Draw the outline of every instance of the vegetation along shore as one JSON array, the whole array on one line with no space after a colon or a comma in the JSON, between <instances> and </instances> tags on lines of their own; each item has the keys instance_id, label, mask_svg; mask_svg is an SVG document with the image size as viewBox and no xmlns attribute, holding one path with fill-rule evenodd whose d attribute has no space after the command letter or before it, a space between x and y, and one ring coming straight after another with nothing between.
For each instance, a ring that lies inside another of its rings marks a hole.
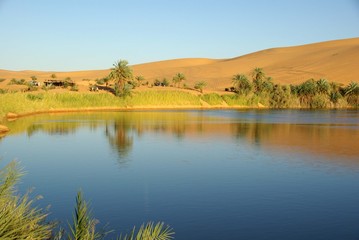
<instances>
[{"instance_id":1,"label":"vegetation along shore","mask_svg":"<svg viewBox=\"0 0 359 240\"><path fill-rule=\"evenodd\" d=\"M112 109L161 108L256 108L260 107L271 108L355 108L359 106L359 86L358 82L352 82L347 85L340 84L323 79L310 79L302 83L286 85L277 83L260 68L254 68L249 76L240 73L234 75L228 81L228 87L220 91L206 90L206 82L199 82L192 86L186 85L186 76L182 73L177 73L170 81L165 78L161 80L156 79L152 84L146 81L144 76L133 76L132 70L126 61L122 60L114 64L109 76L96 80L93 84L89 83L87 90L79 91L76 83L69 85L69 79L58 80L64 84L58 86L48 85L38 86L34 76L29 81L21 80L10 80L11 84L23 86L21 90L0 89L0 117L5 117L7 113L26 114L37 112L45 112Z\"/></svg>"}]
</instances>

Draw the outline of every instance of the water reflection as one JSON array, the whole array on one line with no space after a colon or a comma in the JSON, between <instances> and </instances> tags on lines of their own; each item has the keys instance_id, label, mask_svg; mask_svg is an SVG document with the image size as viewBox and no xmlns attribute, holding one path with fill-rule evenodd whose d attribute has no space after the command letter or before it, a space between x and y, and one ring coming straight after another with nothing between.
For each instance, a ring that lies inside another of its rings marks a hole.
<instances>
[{"instance_id":1,"label":"water reflection","mask_svg":"<svg viewBox=\"0 0 359 240\"><path fill-rule=\"evenodd\" d=\"M125 163L121 161L128 155L128 153L131 151L133 144L132 127L130 122L125 118L120 118L122 119L117 119L113 122L107 123L109 122L106 122L105 129L105 134L112 148L118 153L119 157L120 163Z\"/></svg>"},{"instance_id":2,"label":"water reflection","mask_svg":"<svg viewBox=\"0 0 359 240\"><path fill-rule=\"evenodd\" d=\"M250 111L246 112L228 111L163 111L153 112L113 112L107 113L42 115L19 119L7 124L11 130L8 136L25 132L29 138L40 131L50 135L65 135L74 134L82 127L93 129L102 129L110 145L118 154L119 162L123 162L132 150L135 143L134 136L140 137L147 133L167 134L173 136L180 140L184 138L218 138L233 138L250 143L262 148L267 148L282 151L298 151L321 155L327 158L335 158L337 162L349 158L358 164L359 149L356 145L359 141L359 118L357 112L334 112L306 112L296 111L278 112L274 111L260 112Z\"/></svg>"}]
</instances>

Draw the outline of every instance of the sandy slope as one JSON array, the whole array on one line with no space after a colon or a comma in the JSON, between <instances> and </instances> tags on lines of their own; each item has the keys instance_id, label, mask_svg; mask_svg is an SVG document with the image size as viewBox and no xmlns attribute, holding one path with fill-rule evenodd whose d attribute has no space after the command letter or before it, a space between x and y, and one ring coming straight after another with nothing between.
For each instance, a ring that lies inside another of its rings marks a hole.
<instances>
[{"instance_id":1,"label":"sandy slope","mask_svg":"<svg viewBox=\"0 0 359 240\"><path fill-rule=\"evenodd\" d=\"M205 59L201 58L191 59L180 59L148 63L133 66L135 75L143 75L150 82L157 78L162 79L165 77L170 80L178 72L183 72L187 78L186 82L189 86L193 86L197 81L206 81L208 85L206 89L220 90L231 85L231 78L234 74L239 73L249 74L252 69L256 67L261 67L268 75L273 77L275 82L284 83L298 83L313 77L314 79L325 78L331 81L347 84L351 81L359 81L359 38L330 41L292 47L269 49L230 59ZM83 79L94 79L103 77L107 75L110 70L95 70L91 71L55 72L58 78L70 77L81 85L87 86L88 82ZM6 83L12 78L22 78L29 80L31 75L36 75L40 81L47 79L54 72L26 71L14 71L0 70L0 78L8 79L0 84L0 88L7 88Z\"/></svg>"}]
</instances>

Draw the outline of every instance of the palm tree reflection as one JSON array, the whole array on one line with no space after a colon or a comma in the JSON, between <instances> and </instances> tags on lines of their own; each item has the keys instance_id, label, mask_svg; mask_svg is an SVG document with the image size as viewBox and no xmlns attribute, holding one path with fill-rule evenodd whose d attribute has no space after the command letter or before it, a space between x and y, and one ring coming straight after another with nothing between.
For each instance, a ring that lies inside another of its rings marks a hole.
<instances>
[{"instance_id":1,"label":"palm tree reflection","mask_svg":"<svg viewBox=\"0 0 359 240\"><path fill-rule=\"evenodd\" d=\"M131 125L124 119L120 119L110 123L106 123L105 129L105 133L113 150L115 150L119 157L117 162L121 165L122 165L126 164L129 160L128 155L132 149L133 143L133 134Z\"/></svg>"}]
</instances>

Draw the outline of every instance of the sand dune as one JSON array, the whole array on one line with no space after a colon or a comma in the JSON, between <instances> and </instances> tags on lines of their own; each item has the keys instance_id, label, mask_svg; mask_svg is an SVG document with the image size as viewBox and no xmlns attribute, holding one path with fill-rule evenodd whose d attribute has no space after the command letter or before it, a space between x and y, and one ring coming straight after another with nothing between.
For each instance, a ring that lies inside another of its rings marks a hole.
<instances>
[{"instance_id":1,"label":"sand dune","mask_svg":"<svg viewBox=\"0 0 359 240\"><path fill-rule=\"evenodd\" d=\"M166 78L170 80L176 72L183 72L187 78L186 82L189 86L193 86L197 81L206 81L208 85L207 88L214 90L221 90L231 85L231 77L235 74L239 73L250 74L250 71L256 67L262 67L268 76L272 76L275 82L288 84L302 82L310 78L325 78L331 81L347 84L351 81L359 81L359 38L352 38L291 47L269 49L238 57L229 59L207 59L203 58L181 59L169 60L136 65L133 66L135 75L143 75L150 82L157 78L161 79ZM35 75L41 81L49 78L52 73L56 73L58 78L70 77L77 82L86 82L83 80L101 78L108 74L109 70L102 70L63 72L21 71L16 71L0 70L0 78L8 79L0 84L0 88L5 88L6 82L13 78L22 78L29 80L31 75Z\"/></svg>"}]
</instances>

